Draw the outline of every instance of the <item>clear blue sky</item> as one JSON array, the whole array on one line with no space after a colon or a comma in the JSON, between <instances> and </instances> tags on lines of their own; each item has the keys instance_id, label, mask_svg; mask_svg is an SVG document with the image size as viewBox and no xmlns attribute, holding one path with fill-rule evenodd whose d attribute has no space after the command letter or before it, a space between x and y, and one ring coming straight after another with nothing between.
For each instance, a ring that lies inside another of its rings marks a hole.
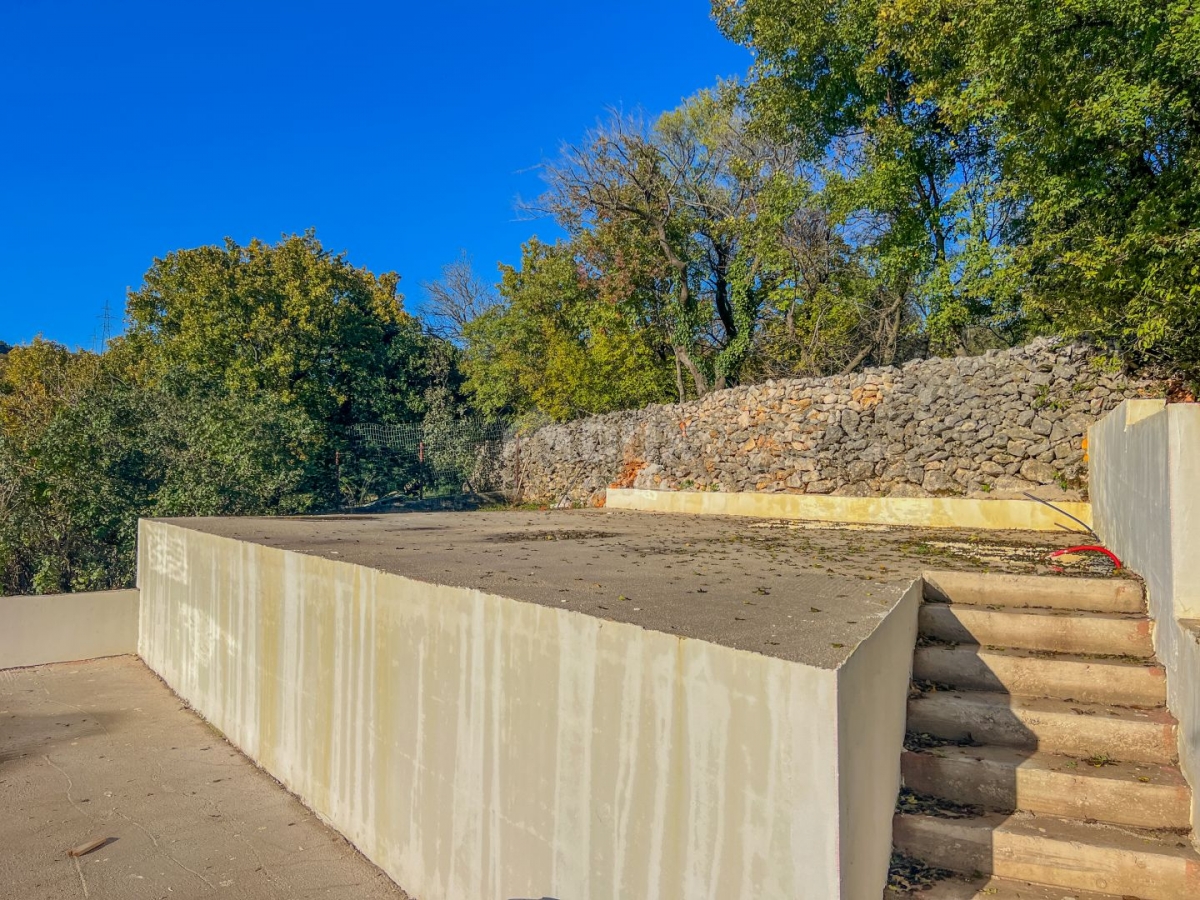
<instances>
[{"instance_id":1,"label":"clear blue sky","mask_svg":"<svg viewBox=\"0 0 1200 900\"><path fill-rule=\"evenodd\" d=\"M498 261L517 262L521 242L533 233L554 237L552 223L520 221L513 200L539 193L538 164L593 125L608 105L659 113L720 78L743 74L749 53L725 41L711 22L707 0L607 0L603 3L525 2L517 3L205 2L60 0L0 0L0 341L25 342L37 334L75 346L93 346L106 300L118 328L127 286L136 286L155 256L232 237L241 242L314 228L325 245L376 271L398 270L410 310L420 305L421 287L464 248L489 278Z\"/></svg>"}]
</instances>

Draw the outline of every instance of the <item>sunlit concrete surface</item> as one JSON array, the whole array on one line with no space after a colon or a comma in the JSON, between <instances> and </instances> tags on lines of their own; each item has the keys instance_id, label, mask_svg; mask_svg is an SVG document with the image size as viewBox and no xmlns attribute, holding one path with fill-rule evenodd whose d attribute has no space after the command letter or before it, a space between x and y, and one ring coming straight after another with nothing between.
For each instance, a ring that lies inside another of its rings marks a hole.
<instances>
[{"instance_id":1,"label":"sunlit concrete surface","mask_svg":"<svg viewBox=\"0 0 1200 900\"><path fill-rule=\"evenodd\" d=\"M644 628L823 667L836 667L867 636L912 580L928 568L1043 574L1051 571L1047 551L1080 542L1078 535L1014 530L982 533L970 530L756 520L746 518L596 510L341 515L281 518L215 518L170 520L189 530L361 566L431 584L471 589ZM142 571L153 565L178 578L186 577L184 558L175 559L174 544L161 544L141 561Z\"/></svg>"},{"instance_id":2,"label":"sunlit concrete surface","mask_svg":"<svg viewBox=\"0 0 1200 900\"><path fill-rule=\"evenodd\" d=\"M343 839L193 713L134 656L103 660L0 671L0 897L13 900L142 900L214 897L253 900L298 900L334 898L405 900L405 894ZM67 851L96 839L109 840L102 848L74 860Z\"/></svg>"},{"instance_id":3,"label":"sunlit concrete surface","mask_svg":"<svg viewBox=\"0 0 1200 900\"><path fill-rule=\"evenodd\" d=\"M785 493L681 491L608 488L606 500L607 508L693 515L745 516L845 523L857 523L911 527L1004 530L1060 531L1064 528L1079 528L1077 521L1090 525L1092 515L1091 504L1084 502L1055 501L1052 507L1034 500L976 499L953 497L902 498L896 497L857 497L826 495L804 495Z\"/></svg>"},{"instance_id":4,"label":"sunlit concrete surface","mask_svg":"<svg viewBox=\"0 0 1200 900\"><path fill-rule=\"evenodd\" d=\"M142 605L139 653L196 709L420 900L551 897L574 900L730 897L849 900L881 894L887 867L922 568L932 562L978 568L981 554L997 554L996 566L1031 572L1044 562L1045 538L1013 533L1001 547L973 543L964 533L961 559L944 539L931 545L917 529L828 529L730 519L580 511L143 521L138 549Z\"/></svg>"}]
</instances>

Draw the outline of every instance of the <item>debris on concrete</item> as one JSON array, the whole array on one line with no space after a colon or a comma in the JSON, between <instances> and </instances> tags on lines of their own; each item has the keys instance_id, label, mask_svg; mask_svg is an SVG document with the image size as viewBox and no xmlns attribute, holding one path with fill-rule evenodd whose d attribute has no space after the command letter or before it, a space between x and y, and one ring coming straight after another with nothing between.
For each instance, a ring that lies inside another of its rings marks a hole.
<instances>
[{"instance_id":1,"label":"debris on concrete","mask_svg":"<svg viewBox=\"0 0 1200 900\"><path fill-rule=\"evenodd\" d=\"M68 851L68 857L82 857L104 846L115 839L106 838L98 838L75 847Z\"/></svg>"}]
</instances>

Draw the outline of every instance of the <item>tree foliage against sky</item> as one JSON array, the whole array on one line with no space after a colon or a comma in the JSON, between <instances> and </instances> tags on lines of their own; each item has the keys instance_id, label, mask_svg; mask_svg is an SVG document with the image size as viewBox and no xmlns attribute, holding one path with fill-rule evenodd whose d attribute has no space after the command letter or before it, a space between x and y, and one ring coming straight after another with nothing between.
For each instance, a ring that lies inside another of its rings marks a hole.
<instances>
[{"instance_id":1,"label":"tree foliage against sky","mask_svg":"<svg viewBox=\"0 0 1200 900\"><path fill-rule=\"evenodd\" d=\"M0 587L6 592L96 589L130 582L137 516L296 513L321 511L337 504L346 485L338 483L334 455L345 449L346 425L363 422L397 423L417 420L457 389L446 347L403 310L394 275L375 276L327 252L311 233L265 244L211 246L176 252L154 262L141 287L129 294L126 335L112 341L104 354L80 353L40 340L12 350L0 360Z\"/></svg>"},{"instance_id":2,"label":"tree foliage against sky","mask_svg":"<svg viewBox=\"0 0 1200 900\"><path fill-rule=\"evenodd\" d=\"M654 364L671 372L677 400L750 379L834 373L933 353L970 353L1021 342L1038 332L1101 340L1124 365L1162 364L1195 382L1200 374L1200 11L1190 2L1094 0L715 0L712 11L721 30L756 54L745 84L719 84L653 121L617 114L544 167L549 190L535 207L558 220L592 300L621 309L627 337L652 347ZM502 357L471 351L472 385L487 385L489 409L537 407L555 419L621 403L620 398L591 396L578 384L569 403L544 404L504 369L536 369L543 343L522 341Z\"/></svg>"},{"instance_id":3,"label":"tree foliage against sky","mask_svg":"<svg viewBox=\"0 0 1200 900\"><path fill-rule=\"evenodd\" d=\"M502 302L467 324L464 331L466 384L480 410L489 415L539 412L559 420L663 400L669 389L660 348L652 343L652 332L640 327L634 310L627 304L607 302L600 297L600 285L583 271L572 244L546 245L534 239L525 244L521 268L503 267L500 288Z\"/></svg>"},{"instance_id":4,"label":"tree foliage against sky","mask_svg":"<svg viewBox=\"0 0 1200 900\"><path fill-rule=\"evenodd\" d=\"M323 248L313 234L176 251L156 260L128 299L127 330L99 355L40 341L0 351L0 589L11 592L93 588L128 583L138 515L288 513L327 509L348 495L347 473L334 465L352 424L429 421L451 429L466 408L494 419L560 420L655 402L679 401L760 379L833 374L927 355L977 352L1043 333L1093 337L1124 365L1155 363L1197 383L1200 364L1200 10L1181 0L714 0L712 14L727 37L755 51L745 82L718 84L656 118L614 113L544 166L546 192L528 209L553 218L566 236L555 242L527 241L518 267L502 266L498 285L475 273L465 254L428 285L425 323L404 312L395 273L376 275Z\"/></svg>"},{"instance_id":5,"label":"tree foliage against sky","mask_svg":"<svg viewBox=\"0 0 1200 900\"><path fill-rule=\"evenodd\" d=\"M1098 336L1133 360L1161 359L1194 374L1200 364L1197 281L1200 277L1197 117L1200 113L1200 13L1192 3L1157 0L838 0L816 3L775 0L716 0L713 11L726 34L757 52L747 92L756 122L773 133L787 135L826 167L829 195L847 223L865 218L882 265L912 280L933 346L962 350L980 325L1005 338L1031 329Z\"/></svg>"},{"instance_id":6,"label":"tree foliage against sky","mask_svg":"<svg viewBox=\"0 0 1200 900\"><path fill-rule=\"evenodd\" d=\"M546 260L546 248L534 241L527 245L521 273L504 270L500 304L465 329L467 385L488 412L534 408L556 419L652 401L684 400L751 379L849 371L867 362L886 365L900 358L918 313L909 294L894 288L872 259L852 244L820 188L820 173L803 159L795 142L779 139L756 127L734 85L700 93L652 123L617 113L546 167L547 191L532 207L553 216L569 236L553 249L560 263L553 277L532 263ZM565 368L603 375L574 378L559 374L548 387L546 361L558 358L559 340L582 349L582 356ZM563 304L522 302L531 289ZM520 340L503 330L525 322Z\"/></svg>"}]
</instances>

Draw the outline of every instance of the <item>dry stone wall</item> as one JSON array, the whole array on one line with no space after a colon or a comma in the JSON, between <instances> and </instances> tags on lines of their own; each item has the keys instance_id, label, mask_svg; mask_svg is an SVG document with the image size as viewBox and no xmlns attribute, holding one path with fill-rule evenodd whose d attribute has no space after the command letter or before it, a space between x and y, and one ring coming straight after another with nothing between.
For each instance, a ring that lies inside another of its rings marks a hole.
<instances>
[{"instance_id":1,"label":"dry stone wall","mask_svg":"<svg viewBox=\"0 0 1200 900\"><path fill-rule=\"evenodd\" d=\"M546 427L506 443L503 454L505 488L526 500L599 504L608 485L654 489L782 492L858 496L1021 498L1026 491L1045 499L1086 499L1085 435L1090 424L1128 397L1162 396L1157 382L1104 372L1088 347L1043 340L1025 347L973 357L925 360L838 377L768 382L716 392L697 401L614 413Z\"/></svg>"}]
</instances>

